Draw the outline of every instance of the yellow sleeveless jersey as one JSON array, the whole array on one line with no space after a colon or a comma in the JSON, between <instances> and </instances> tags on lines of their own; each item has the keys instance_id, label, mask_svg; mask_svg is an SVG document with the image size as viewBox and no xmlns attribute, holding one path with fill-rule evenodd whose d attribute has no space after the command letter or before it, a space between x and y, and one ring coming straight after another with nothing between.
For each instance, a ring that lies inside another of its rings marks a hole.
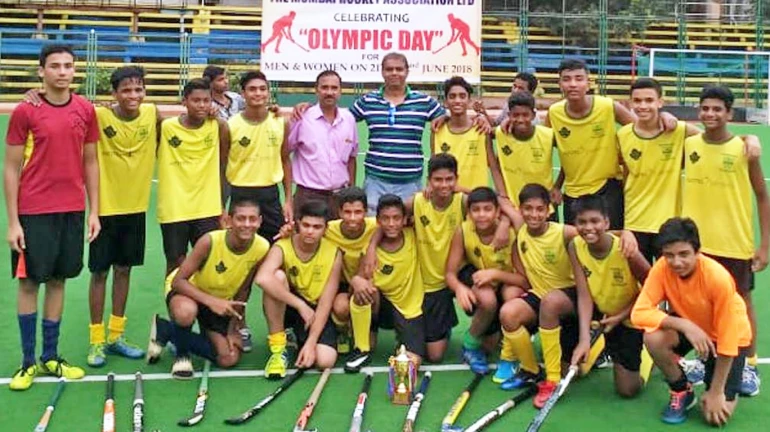
<instances>
[{"instance_id":1,"label":"yellow sleeveless jersey","mask_svg":"<svg viewBox=\"0 0 770 432\"><path fill-rule=\"evenodd\" d=\"M498 125L495 131L496 152L501 171L506 187L506 193L517 208L520 204L518 195L525 185L532 183L543 185L549 190L553 187L553 166L552 157L554 137L552 129L542 126L536 125L534 134L530 139L522 141L511 135L504 133Z\"/></svg>"},{"instance_id":2,"label":"yellow sleeveless jersey","mask_svg":"<svg viewBox=\"0 0 770 432\"><path fill-rule=\"evenodd\" d=\"M254 123L244 118L242 112L234 116L228 121L231 139L230 148L226 171L226 176L231 185L243 187L262 187L274 185L282 181L283 177L283 168L281 158L281 149L284 138L284 119L271 112L265 120L259 123Z\"/></svg>"},{"instance_id":3,"label":"yellow sleeveless jersey","mask_svg":"<svg viewBox=\"0 0 770 432\"><path fill-rule=\"evenodd\" d=\"M379 247L377 249L377 268L374 274L373 282L375 286L393 305L406 319L416 318L422 314L422 305L424 292L418 258L415 234L412 228L404 228L404 243L400 249L394 252L388 252Z\"/></svg>"},{"instance_id":4,"label":"yellow sleeveless jersey","mask_svg":"<svg viewBox=\"0 0 770 432\"><path fill-rule=\"evenodd\" d=\"M370 242L372 236L376 230L377 226L375 217L366 217L364 220L364 231L358 238L349 238L344 235L341 228L342 220L337 220L329 221L325 233L325 238L337 246L343 252L343 275L346 281L350 282L357 273L359 268L360 260L365 254Z\"/></svg>"},{"instance_id":5,"label":"yellow sleeveless jersey","mask_svg":"<svg viewBox=\"0 0 770 432\"><path fill-rule=\"evenodd\" d=\"M249 274L254 268L266 255L270 246L268 241L257 234L246 251L239 253L233 252L226 243L227 230L218 230L205 234L211 237L211 249L201 268L192 275L190 282L200 290L215 297L228 300L232 300L245 281ZM166 279L166 294L171 290L171 283L179 269L175 269Z\"/></svg>"},{"instance_id":6,"label":"yellow sleeveless jersey","mask_svg":"<svg viewBox=\"0 0 770 432\"><path fill-rule=\"evenodd\" d=\"M641 232L657 233L661 225L670 218L678 215L680 210L681 174L682 158L686 133L686 122L678 122L676 129L671 132L664 132L653 138L644 138L637 135L631 123L621 127L617 134L619 149L628 171L624 186L625 212L625 229Z\"/></svg>"},{"instance_id":7,"label":"yellow sleeveless jersey","mask_svg":"<svg viewBox=\"0 0 770 432\"><path fill-rule=\"evenodd\" d=\"M283 262L282 269L289 280L290 288L311 304L315 305L322 294L332 271L338 247L323 237L315 254L307 261L302 261L297 255L291 237L282 239L275 243L283 252Z\"/></svg>"},{"instance_id":8,"label":"yellow sleeveless jersey","mask_svg":"<svg viewBox=\"0 0 770 432\"><path fill-rule=\"evenodd\" d=\"M719 144L707 143L701 134L685 139L685 183L684 187L682 215L693 219L698 225L703 252L723 257L738 259L751 259L754 251L752 186L750 182L748 160L744 153L744 144L741 138L736 136L726 142Z\"/></svg>"},{"instance_id":9,"label":"yellow sleeveless jersey","mask_svg":"<svg viewBox=\"0 0 770 432\"><path fill-rule=\"evenodd\" d=\"M179 117L163 120L161 128L161 139L158 150L158 219L160 223L170 223L215 216L222 214L221 200L220 175L219 127L215 119L206 120L202 126L196 129L188 129L181 124Z\"/></svg>"},{"instance_id":10,"label":"yellow sleeveless jersey","mask_svg":"<svg viewBox=\"0 0 770 432\"><path fill-rule=\"evenodd\" d=\"M463 244L466 258L472 265L478 269L498 269L507 272L514 272L511 253L513 243L516 239L516 235L513 229L509 229L509 244L499 251L495 251L491 243L487 244L483 243L477 232L474 223L469 219L462 222Z\"/></svg>"},{"instance_id":11,"label":"yellow sleeveless jersey","mask_svg":"<svg viewBox=\"0 0 770 432\"><path fill-rule=\"evenodd\" d=\"M488 186L489 182L488 173L486 143L486 135L480 132L473 126L464 133L453 133L445 123L434 135L434 154L447 153L455 157L458 163L458 185L471 190L483 186Z\"/></svg>"},{"instance_id":12,"label":"yellow sleeveless jersey","mask_svg":"<svg viewBox=\"0 0 770 432\"><path fill-rule=\"evenodd\" d=\"M599 311L608 315L615 315L635 301L641 286L631 271L628 261L621 252L619 238L613 235L611 248L607 256L600 258L594 257L589 250L588 245L583 238L577 236L574 240L575 252L586 276L591 296Z\"/></svg>"},{"instance_id":13,"label":"yellow sleeveless jersey","mask_svg":"<svg viewBox=\"0 0 770 432\"><path fill-rule=\"evenodd\" d=\"M517 246L518 252L526 273L527 278L531 286L531 292L542 299L547 293L555 289L561 289L574 286L574 277L567 250L564 243L564 225L550 222L545 234L535 237L530 235L525 225L518 231Z\"/></svg>"},{"instance_id":14,"label":"yellow sleeveless jersey","mask_svg":"<svg viewBox=\"0 0 770 432\"><path fill-rule=\"evenodd\" d=\"M446 270L446 263L453 235L457 227L463 221L463 193L455 193L448 207L442 210L437 210L430 201L420 192L414 195L413 207L415 230L419 260L425 292L434 292L446 288L445 274Z\"/></svg>"},{"instance_id":15,"label":"yellow sleeveless jersey","mask_svg":"<svg viewBox=\"0 0 770 432\"><path fill-rule=\"evenodd\" d=\"M569 196L575 198L583 195L597 192L609 179L618 177L620 172L615 138L616 134L614 110L614 103L612 99L600 96L593 96L593 106L588 115L579 119L570 117L566 110L566 99L549 106L549 117L558 148L561 164L565 174L564 192Z\"/></svg>"},{"instance_id":16,"label":"yellow sleeveless jersey","mask_svg":"<svg viewBox=\"0 0 770 432\"><path fill-rule=\"evenodd\" d=\"M105 216L146 212L149 204L151 183L156 157L157 129L157 107L153 104L141 104L138 118L130 120L120 119L109 107L96 107L96 113L100 131L100 136L97 151L99 164L99 216Z\"/></svg>"}]
</instances>

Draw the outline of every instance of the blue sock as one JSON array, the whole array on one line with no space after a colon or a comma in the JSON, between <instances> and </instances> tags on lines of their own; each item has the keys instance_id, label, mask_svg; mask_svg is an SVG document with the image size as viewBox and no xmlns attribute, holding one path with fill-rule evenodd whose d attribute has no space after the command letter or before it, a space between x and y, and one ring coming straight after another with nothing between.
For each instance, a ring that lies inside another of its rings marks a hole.
<instances>
[{"instance_id":1,"label":"blue sock","mask_svg":"<svg viewBox=\"0 0 770 432\"><path fill-rule=\"evenodd\" d=\"M190 332L188 342L189 344L189 348L192 353L216 363L216 354L213 345L210 340L206 335Z\"/></svg>"},{"instance_id":2,"label":"blue sock","mask_svg":"<svg viewBox=\"0 0 770 432\"><path fill-rule=\"evenodd\" d=\"M43 362L58 358L58 342L60 326L60 321L53 321L45 319L42 320L43 336L43 352L41 358Z\"/></svg>"},{"instance_id":3,"label":"blue sock","mask_svg":"<svg viewBox=\"0 0 770 432\"><path fill-rule=\"evenodd\" d=\"M174 322L172 322L172 336L171 340L174 344L176 348L176 353L177 357L189 357L190 351L190 347L189 342L191 338L191 327L184 327L180 326Z\"/></svg>"},{"instance_id":4,"label":"blue sock","mask_svg":"<svg viewBox=\"0 0 770 432\"><path fill-rule=\"evenodd\" d=\"M26 368L35 364L36 332L37 313L34 312L30 314L19 314L18 319L23 357L22 362L22 367L26 369Z\"/></svg>"}]
</instances>

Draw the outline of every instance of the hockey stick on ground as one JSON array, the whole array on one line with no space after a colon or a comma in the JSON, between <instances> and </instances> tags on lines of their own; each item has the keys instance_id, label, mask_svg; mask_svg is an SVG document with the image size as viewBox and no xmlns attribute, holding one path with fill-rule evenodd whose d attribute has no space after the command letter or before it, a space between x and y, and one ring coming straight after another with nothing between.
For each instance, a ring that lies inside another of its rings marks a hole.
<instances>
[{"instance_id":1,"label":"hockey stick on ground","mask_svg":"<svg viewBox=\"0 0 770 432\"><path fill-rule=\"evenodd\" d=\"M295 432L311 432L305 430L305 429L323 390L323 389L331 374L331 369L327 368L322 374L306 404L299 416L293 430ZM317 429L312 429L311 431L315 432Z\"/></svg>"},{"instance_id":2,"label":"hockey stick on ground","mask_svg":"<svg viewBox=\"0 0 770 432\"><path fill-rule=\"evenodd\" d=\"M414 425L418 414L432 377L432 373L428 370L423 377L419 391L415 396L413 401L408 411L402 431L403 432L413 432Z\"/></svg>"},{"instance_id":3,"label":"hockey stick on ground","mask_svg":"<svg viewBox=\"0 0 770 432\"><path fill-rule=\"evenodd\" d=\"M205 413L205 410L208 397L208 380L211 364L210 360L205 360L204 369L199 387L194 410L192 416L178 421L178 426L186 427L190 427L195 425L202 421Z\"/></svg>"},{"instance_id":4,"label":"hockey stick on ground","mask_svg":"<svg viewBox=\"0 0 770 432\"><path fill-rule=\"evenodd\" d=\"M65 385L65 378L60 378L55 390L43 414L33 432L45 432L47 428L53 413L56 404L64 389Z\"/></svg>"},{"instance_id":5,"label":"hockey stick on ground","mask_svg":"<svg viewBox=\"0 0 770 432\"><path fill-rule=\"evenodd\" d=\"M373 376L372 372L367 372L361 391L358 397L356 406L354 410L349 431L350 432L360 432L363 419L364 411L369 389Z\"/></svg>"},{"instance_id":6,"label":"hockey stick on ground","mask_svg":"<svg viewBox=\"0 0 770 432\"><path fill-rule=\"evenodd\" d=\"M570 366L568 373L560 382L550 397L529 425L526 432L537 432L542 425L550 412L560 398L565 392L571 381L578 371L578 366Z\"/></svg>"},{"instance_id":7,"label":"hockey stick on ground","mask_svg":"<svg viewBox=\"0 0 770 432\"><path fill-rule=\"evenodd\" d=\"M240 425L246 423L263 410L267 405L278 397L282 393L286 390L304 374L305 369L298 369L295 373L287 378L271 393L239 416L224 420L225 423L231 425Z\"/></svg>"},{"instance_id":8,"label":"hockey stick on ground","mask_svg":"<svg viewBox=\"0 0 770 432\"><path fill-rule=\"evenodd\" d=\"M506 413L534 395L537 391L536 386L532 385L525 388L525 390L514 397L505 401L505 402L483 416L477 420L466 429L456 429L465 432L477 432L483 429L492 423Z\"/></svg>"},{"instance_id":9,"label":"hockey stick on ground","mask_svg":"<svg viewBox=\"0 0 770 432\"><path fill-rule=\"evenodd\" d=\"M143 389L142 376L141 372L136 372L135 379L135 391L133 405L133 418L132 422L133 428L133 432L143 432L144 429L143 424L144 410Z\"/></svg>"},{"instance_id":10,"label":"hockey stick on ground","mask_svg":"<svg viewBox=\"0 0 770 432\"><path fill-rule=\"evenodd\" d=\"M479 384L483 378L483 374L475 374L474 378L468 386L467 386L456 400L445 417L442 422L441 429L442 432L448 432L453 430L452 426L455 422L464 408L470 398L472 393Z\"/></svg>"}]
</instances>

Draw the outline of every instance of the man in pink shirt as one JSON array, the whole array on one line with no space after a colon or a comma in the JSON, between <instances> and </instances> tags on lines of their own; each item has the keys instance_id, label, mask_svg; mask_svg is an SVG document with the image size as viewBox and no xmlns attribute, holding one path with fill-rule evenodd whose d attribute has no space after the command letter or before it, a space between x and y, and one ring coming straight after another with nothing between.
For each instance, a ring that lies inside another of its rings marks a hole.
<instances>
[{"instance_id":1,"label":"man in pink shirt","mask_svg":"<svg viewBox=\"0 0 770 432\"><path fill-rule=\"evenodd\" d=\"M326 201L332 219L338 219L338 207L334 198L336 192L355 183L356 173L356 158L358 150L358 139L356 121L348 110L337 106L341 93L341 78L334 70L327 70L318 75L315 86L318 103L308 108L303 114L301 118L292 124L288 140L289 150L294 153L292 164L292 171L296 186L294 201L295 208L299 208L303 202L311 199Z\"/></svg>"}]
</instances>

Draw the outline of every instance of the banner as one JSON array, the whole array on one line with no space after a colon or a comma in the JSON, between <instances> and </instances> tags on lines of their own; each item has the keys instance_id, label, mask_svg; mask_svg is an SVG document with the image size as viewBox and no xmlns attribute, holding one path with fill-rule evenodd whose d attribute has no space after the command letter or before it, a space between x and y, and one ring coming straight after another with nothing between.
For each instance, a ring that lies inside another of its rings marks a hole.
<instances>
[{"instance_id":1,"label":"banner","mask_svg":"<svg viewBox=\"0 0 770 432\"><path fill-rule=\"evenodd\" d=\"M327 69L336 70L345 82L383 82L380 70L382 57L389 52L402 52L409 61L409 82L441 82L454 75L462 76L471 83L480 83L481 32L482 0L263 0L263 9L261 39L261 69L271 80L313 82L318 74Z\"/></svg>"}]
</instances>

